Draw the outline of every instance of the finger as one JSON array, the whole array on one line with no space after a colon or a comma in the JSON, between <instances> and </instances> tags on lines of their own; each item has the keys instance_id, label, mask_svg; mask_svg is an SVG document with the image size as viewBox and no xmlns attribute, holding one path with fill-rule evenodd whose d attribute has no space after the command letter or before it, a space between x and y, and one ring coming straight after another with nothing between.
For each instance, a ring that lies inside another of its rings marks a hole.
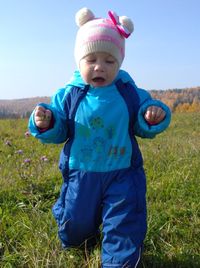
<instances>
[{"instance_id":1,"label":"finger","mask_svg":"<svg viewBox=\"0 0 200 268\"><path fill-rule=\"evenodd\" d=\"M41 116L36 116L35 119L36 121L40 121L41 123L41 121L45 122L49 122L50 120L51 119L47 118L45 114Z\"/></svg>"},{"instance_id":2,"label":"finger","mask_svg":"<svg viewBox=\"0 0 200 268\"><path fill-rule=\"evenodd\" d=\"M152 110L148 109L145 114L144 116L147 121L150 120L151 116L151 111Z\"/></svg>"},{"instance_id":3,"label":"finger","mask_svg":"<svg viewBox=\"0 0 200 268\"><path fill-rule=\"evenodd\" d=\"M38 106L40 105L36 106L35 110L45 111L47 109L42 106Z\"/></svg>"},{"instance_id":4,"label":"finger","mask_svg":"<svg viewBox=\"0 0 200 268\"><path fill-rule=\"evenodd\" d=\"M158 108L160 107L155 107L152 112L154 120L158 120L156 119L159 118L162 112L162 109Z\"/></svg>"},{"instance_id":5,"label":"finger","mask_svg":"<svg viewBox=\"0 0 200 268\"><path fill-rule=\"evenodd\" d=\"M35 110L34 108L34 113L36 114L40 114L39 113L43 112L43 107L39 106L36 106Z\"/></svg>"},{"instance_id":6,"label":"finger","mask_svg":"<svg viewBox=\"0 0 200 268\"><path fill-rule=\"evenodd\" d=\"M164 112L162 108L157 106L151 106L152 119L153 117L155 119L160 117L160 115L161 117L163 112Z\"/></svg>"},{"instance_id":7,"label":"finger","mask_svg":"<svg viewBox=\"0 0 200 268\"><path fill-rule=\"evenodd\" d=\"M147 114L149 121L154 121L156 117L156 111L157 113L156 108L155 106L150 106L147 111Z\"/></svg>"},{"instance_id":8,"label":"finger","mask_svg":"<svg viewBox=\"0 0 200 268\"><path fill-rule=\"evenodd\" d=\"M161 109L161 112L160 110L158 114L157 115L157 119L156 117L157 122L161 122L165 117L166 116L166 112L165 111Z\"/></svg>"},{"instance_id":9,"label":"finger","mask_svg":"<svg viewBox=\"0 0 200 268\"><path fill-rule=\"evenodd\" d=\"M35 117L44 117L45 113L42 111L39 110L35 111Z\"/></svg>"},{"instance_id":10,"label":"finger","mask_svg":"<svg viewBox=\"0 0 200 268\"><path fill-rule=\"evenodd\" d=\"M47 112L46 108L45 108L41 106L37 106L35 109L35 116L41 117L41 118L45 119L46 117L46 110Z\"/></svg>"},{"instance_id":11,"label":"finger","mask_svg":"<svg viewBox=\"0 0 200 268\"><path fill-rule=\"evenodd\" d=\"M52 116L52 112L48 109L45 111L45 115L46 119L50 121Z\"/></svg>"},{"instance_id":12,"label":"finger","mask_svg":"<svg viewBox=\"0 0 200 268\"><path fill-rule=\"evenodd\" d=\"M37 127L41 128L45 128L49 127L50 121L49 119L46 119L45 114L43 117L39 116L36 116L35 119L35 123Z\"/></svg>"},{"instance_id":13,"label":"finger","mask_svg":"<svg viewBox=\"0 0 200 268\"><path fill-rule=\"evenodd\" d=\"M37 121L41 121L49 123L51 121L52 113L50 110L46 110L45 112L38 111L35 116L35 120Z\"/></svg>"}]
</instances>

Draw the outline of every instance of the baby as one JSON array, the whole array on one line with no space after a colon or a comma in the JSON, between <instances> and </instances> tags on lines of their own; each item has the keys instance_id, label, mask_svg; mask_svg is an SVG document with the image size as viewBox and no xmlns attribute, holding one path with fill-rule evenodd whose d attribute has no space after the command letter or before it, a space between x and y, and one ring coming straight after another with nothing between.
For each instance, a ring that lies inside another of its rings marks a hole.
<instances>
[{"instance_id":1,"label":"baby","mask_svg":"<svg viewBox=\"0 0 200 268\"><path fill-rule=\"evenodd\" d=\"M87 246L93 246L100 233L100 225L102 232L102 267L136 267L140 259L142 247L146 232L146 178L144 173L142 156L135 136L146 138L153 138L168 127L171 115L168 107L163 103L157 100L153 100L147 91L137 88L133 80L127 72L120 69L125 55L125 39L129 37L133 31L133 23L128 17L118 17L115 12L109 11L108 18L95 18L94 14L88 8L83 8L76 14L76 21L79 27L75 47L75 57L78 69L65 87L57 91L53 97L50 105L42 103L35 108L29 120L29 128L33 136L45 143L65 143L61 153L59 165L63 178L63 183L60 196L53 208L53 213L58 225L58 234L64 248L78 246L87 241Z\"/></svg>"}]
</instances>

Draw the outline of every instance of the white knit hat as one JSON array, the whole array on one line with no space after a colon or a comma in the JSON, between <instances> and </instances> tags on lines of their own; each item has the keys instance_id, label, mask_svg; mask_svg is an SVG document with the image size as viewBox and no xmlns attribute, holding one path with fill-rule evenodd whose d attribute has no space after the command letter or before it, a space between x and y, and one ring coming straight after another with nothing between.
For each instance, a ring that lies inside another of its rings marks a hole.
<instances>
[{"instance_id":1,"label":"white knit hat","mask_svg":"<svg viewBox=\"0 0 200 268\"><path fill-rule=\"evenodd\" d=\"M75 46L75 58L78 66L81 59L91 53L98 52L106 52L110 54L117 60L120 67L123 61L125 54L125 39L132 33L134 28L131 20L125 16L119 17L114 12L110 11L108 13L110 18L106 19L102 18L96 18L90 9L84 8L77 12L76 17L76 24L80 27L77 34Z\"/></svg>"}]
</instances>

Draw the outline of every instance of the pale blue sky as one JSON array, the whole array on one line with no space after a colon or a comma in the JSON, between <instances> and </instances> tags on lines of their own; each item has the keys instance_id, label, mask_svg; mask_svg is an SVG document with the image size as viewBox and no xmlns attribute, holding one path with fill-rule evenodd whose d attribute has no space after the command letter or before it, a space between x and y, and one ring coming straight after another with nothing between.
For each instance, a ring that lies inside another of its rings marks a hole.
<instances>
[{"instance_id":1,"label":"pale blue sky","mask_svg":"<svg viewBox=\"0 0 200 268\"><path fill-rule=\"evenodd\" d=\"M78 28L74 20L75 13L82 7L89 7L97 17L107 17L107 10L113 10L120 15L125 15L131 18L134 23L135 31L126 41L126 56L122 68L128 71L133 77L138 86L147 89L158 89L181 88L200 86L200 0L135 0L111 1L77 0L72 1L66 0L0 0L0 99L8 99L41 96L50 96L59 88L64 86L71 76L76 67L73 54L75 37Z\"/></svg>"}]
</instances>

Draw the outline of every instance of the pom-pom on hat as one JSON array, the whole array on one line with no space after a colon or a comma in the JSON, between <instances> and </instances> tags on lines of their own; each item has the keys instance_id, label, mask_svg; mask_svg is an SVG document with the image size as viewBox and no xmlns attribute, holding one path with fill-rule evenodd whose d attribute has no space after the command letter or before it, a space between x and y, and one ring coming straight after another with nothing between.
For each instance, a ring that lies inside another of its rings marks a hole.
<instances>
[{"instance_id":1,"label":"pom-pom on hat","mask_svg":"<svg viewBox=\"0 0 200 268\"><path fill-rule=\"evenodd\" d=\"M124 16L118 17L116 13L112 11L108 11L109 18L95 18L93 12L87 8L83 8L77 12L76 17L76 23L79 27L76 39L75 48L75 57L78 67L79 65L79 61L86 56L91 53L100 52L106 52L110 54L117 60L120 68L123 61L125 54L125 38L128 38L131 33L133 32L134 28L132 21L127 17Z\"/></svg>"}]
</instances>

